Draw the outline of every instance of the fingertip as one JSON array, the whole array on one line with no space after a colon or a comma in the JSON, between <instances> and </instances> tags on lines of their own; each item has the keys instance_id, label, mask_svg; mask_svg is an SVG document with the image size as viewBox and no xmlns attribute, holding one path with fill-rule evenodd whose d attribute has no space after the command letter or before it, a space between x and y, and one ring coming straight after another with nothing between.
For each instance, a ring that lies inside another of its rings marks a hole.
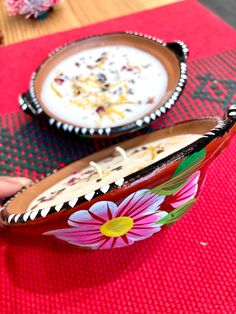
<instances>
[{"instance_id":1,"label":"fingertip","mask_svg":"<svg viewBox=\"0 0 236 314\"><path fill-rule=\"evenodd\" d=\"M23 187L25 187L31 184L32 182L32 180L28 178L22 177L13 177L12 179L13 181L18 183Z\"/></svg>"},{"instance_id":2,"label":"fingertip","mask_svg":"<svg viewBox=\"0 0 236 314\"><path fill-rule=\"evenodd\" d=\"M22 186L19 182L9 181L2 179L0 179L0 199L3 199L9 197L13 195L19 191L21 190Z\"/></svg>"},{"instance_id":3,"label":"fingertip","mask_svg":"<svg viewBox=\"0 0 236 314\"><path fill-rule=\"evenodd\" d=\"M20 191L22 188L27 186L31 184L33 182L29 179L24 177L14 177L4 176L0 176L0 198L4 199L5 198L9 197Z\"/></svg>"}]
</instances>

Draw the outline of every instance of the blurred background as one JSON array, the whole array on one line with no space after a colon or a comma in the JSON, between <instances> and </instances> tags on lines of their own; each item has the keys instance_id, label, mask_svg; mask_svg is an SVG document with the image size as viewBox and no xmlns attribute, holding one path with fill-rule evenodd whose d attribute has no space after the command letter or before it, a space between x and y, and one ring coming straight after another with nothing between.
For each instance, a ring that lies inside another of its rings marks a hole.
<instances>
[{"instance_id":1,"label":"blurred background","mask_svg":"<svg viewBox=\"0 0 236 314\"><path fill-rule=\"evenodd\" d=\"M36 19L31 17L31 18L26 19L21 15L9 16L6 7L6 3L12 7L13 5L16 10L16 3L23 3L25 0L0 0L0 30L4 38L3 44L11 44L23 40L37 37L70 29L87 25L93 23L104 21L104 20L152 8L180 1L178 0L150 0L146 1L140 0L85 0L61 0L63 1L52 0L51 3L56 2L60 2L53 6L53 10L47 13L47 17L43 16ZM232 26L236 27L236 0L227 0L223 1L219 0L199 0L203 5L207 7L223 19Z\"/></svg>"}]
</instances>

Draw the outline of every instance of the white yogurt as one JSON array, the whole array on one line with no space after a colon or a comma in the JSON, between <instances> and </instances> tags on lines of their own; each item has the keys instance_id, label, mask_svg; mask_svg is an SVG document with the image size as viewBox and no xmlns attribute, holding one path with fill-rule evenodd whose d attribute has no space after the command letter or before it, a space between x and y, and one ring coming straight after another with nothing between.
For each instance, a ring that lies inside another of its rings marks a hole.
<instances>
[{"instance_id":1,"label":"white yogurt","mask_svg":"<svg viewBox=\"0 0 236 314\"><path fill-rule=\"evenodd\" d=\"M201 134L183 134L181 135L171 136L143 145L126 150L126 160L116 152L106 159L101 160L96 163L101 170L101 176L94 166L88 166L82 169L77 169L77 171L42 193L32 201L28 208L28 211L50 207L79 197L89 193L118 180L138 171L164 158L188 145L192 143L201 137Z\"/></svg>"},{"instance_id":2,"label":"white yogurt","mask_svg":"<svg viewBox=\"0 0 236 314\"><path fill-rule=\"evenodd\" d=\"M106 46L87 50L78 53L64 60L49 72L44 82L41 95L43 101L49 112L58 118L63 120L70 124L88 128L98 128L115 127L127 124L135 121L144 116L153 109L161 100L166 92L168 81L167 73L163 65L154 57L150 54L139 49L128 46Z\"/></svg>"}]
</instances>

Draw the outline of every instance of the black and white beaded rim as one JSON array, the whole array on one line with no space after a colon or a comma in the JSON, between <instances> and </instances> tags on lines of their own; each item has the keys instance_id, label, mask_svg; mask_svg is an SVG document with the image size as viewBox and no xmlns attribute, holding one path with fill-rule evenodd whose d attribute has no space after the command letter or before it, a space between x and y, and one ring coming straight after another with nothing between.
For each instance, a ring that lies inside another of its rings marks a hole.
<instances>
[{"instance_id":1,"label":"black and white beaded rim","mask_svg":"<svg viewBox=\"0 0 236 314\"><path fill-rule=\"evenodd\" d=\"M77 206L114 190L118 188L124 187L124 185L144 177L163 165L188 156L204 148L217 137L222 137L225 133L229 131L236 121L236 105L231 105L227 113L227 118L225 121L220 118L205 118L199 119L199 121L208 119L209 120L213 120L217 122L216 126L192 144L155 163L124 178L120 178L114 182L80 197L49 207L38 210L34 210L23 214L11 214L5 213L3 219L4 223L10 225L29 222L39 218L44 218L49 215L57 213L63 210L70 210ZM7 206L11 201L31 186L29 186L18 193L5 203L2 209L1 215ZM47 173L46 177L53 173ZM52 172L55 173L57 169ZM40 181L39 179L36 183Z\"/></svg>"},{"instance_id":2,"label":"black and white beaded rim","mask_svg":"<svg viewBox=\"0 0 236 314\"><path fill-rule=\"evenodd\" d=\"M151 122L156 120L166 113L175 103L183 91L187 78L187 66L186 62L188 55L188 49L186 44L179 40L169 43L167 43L150 35L129 31L124 32L117 32L98 35L86 37L60 47L53 51L31 76L29 91L28 96L25 94L20 95L18 100L21 108L24 111L29 111L36 116L40 116L48 120L48 124L64 131L78 135L87 136L108 136L117 135L128 131L133 132L149 125ZM38 100L35 93L35 80L38 73L42 66L48 61L50 57L55 55L66 49L70 46L76 45L79 42L91 38L95 38L110 35L114 35L117 34L127 34L132 36L136 36L148 39L168 48L174 53L179 62L180 72L180 78L174 91L165 103L158 109L150 114L145 116L141 119L135 121L125 125L111 128L110 127L104 128L92 128L80 127L65 123L62 122L49 116L45 113ZM180 47L184 57L181 57L167 46L170 44L176 44Z\"/></svg>"}]
</instances>

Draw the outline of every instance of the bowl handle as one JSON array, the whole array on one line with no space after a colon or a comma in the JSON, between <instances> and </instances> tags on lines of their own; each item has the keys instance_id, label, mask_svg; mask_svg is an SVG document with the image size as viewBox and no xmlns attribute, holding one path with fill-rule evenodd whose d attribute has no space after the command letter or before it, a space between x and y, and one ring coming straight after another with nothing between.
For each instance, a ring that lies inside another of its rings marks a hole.
<instances>
[{"instance_id":1,"label":"bowl handle","mask_svg":"<svg viewBox=\"0 0 236 314\"><path fill-rule=\"evenodd\" d=\"M232 130L233 134L235 134L236 132L236 104L233 103L233 104L229 106L223 117L225 124L226 131Z\"/></svg>"},{"instance_id":2,"label":"bowl handle","mask_svg":"<svg viewBox=\"0 0 236 314\"><path fill-rule=\"evenodd\" d=\"M233 105L230 105L224 115L224 120L232 121L236 121L236 104L231 104Z\"/></svg>"},{"instance_id":3,"label":"bowl handle","mask_svg":"<svg viewBox=\"0 0 236 314\"><path fill-rule=\"evenodd\" d=\"M188 57L188 53L189 51L187 46L184 42L180 41L175 41L173 42L167 43L166 46L172 51L173 51L176 56L180 62L186 62L186 61Z\"/></svg>"},{"instance_id":4,"label":"bowl handle","mask_svg":"<svg viewBox=\"0 0 236 314\"><path fill-rule=\"evenodd\" d=\"M40 114L42 111L41 107L36 105L31 96L29 92L27 92L22 94L21 94L18 99L19 104L22 110L26 113L34 116Z\"/></svg>"}]
</instances>

